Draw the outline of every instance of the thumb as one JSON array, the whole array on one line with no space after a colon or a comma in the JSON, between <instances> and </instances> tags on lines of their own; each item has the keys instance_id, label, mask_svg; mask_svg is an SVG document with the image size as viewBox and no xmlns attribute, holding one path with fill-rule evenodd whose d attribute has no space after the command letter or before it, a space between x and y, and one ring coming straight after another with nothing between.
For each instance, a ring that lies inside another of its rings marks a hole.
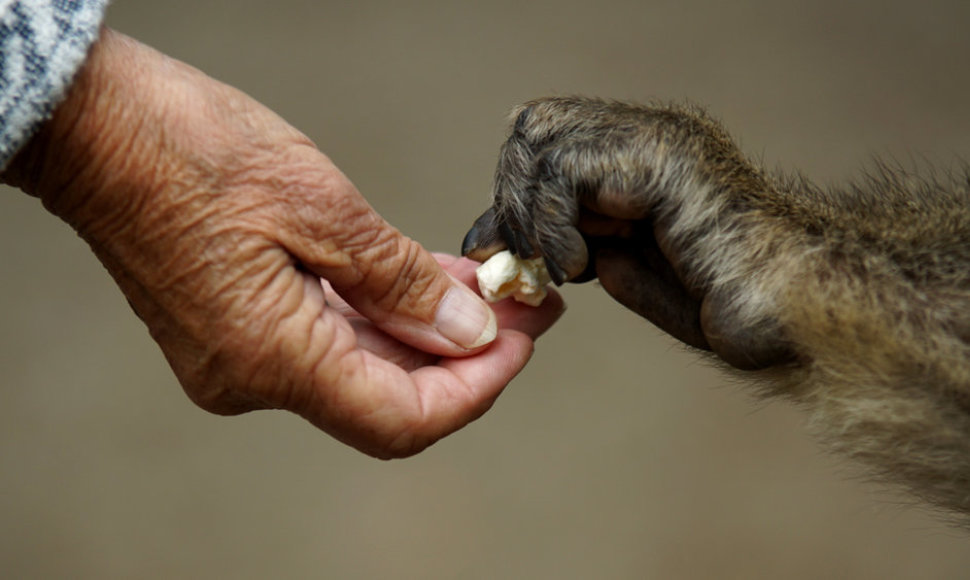
<instances>
[{"instance_id":1,"label":"thumb","mask_svg":"<svg viewBox=\"0 0 970 580\"><path fill-rule=\"evenodd\" d=\"M325 185L326 202L316 201L291 214L290 219L298 219L302 222L286 229L293 238L283 243L305 268L329 281L334 290L352 307L390 335L421 350L445 356L460 356L492 342L498 333L495 313L475 292L446 273L433 256L418 243L406 237L377 214L347 178L337 172L338 176Z\"/></svg>"}]
</instances>

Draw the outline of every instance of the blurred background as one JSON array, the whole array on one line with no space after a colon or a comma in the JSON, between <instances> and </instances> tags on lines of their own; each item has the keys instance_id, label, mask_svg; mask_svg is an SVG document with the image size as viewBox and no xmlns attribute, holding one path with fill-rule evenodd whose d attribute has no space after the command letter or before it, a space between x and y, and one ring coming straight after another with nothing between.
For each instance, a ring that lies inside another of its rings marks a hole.
<instances>
[{"instance_id":1,"label":"blurred background","mask_svg":"<svg viewBox=\"0 0 970 580\"><path fill-rule=\"evenodd\" d=\"M803 416L783 402L760 403L648 324L611 302L594 283L563 289L571 310L539 343L534 360L484 418L412 459L384 463L353 452L286 412L262 412L229 419L208 415L188 402L146 331L82 241L29 197L8 189L0 194L0 258L5 272L0 287L0 567L3 577L142 578L958 578L970 568L968 536L877 487L857 480L851 467L820 452L803 428ZM523 2L225 0L115 0L108 24L251 94L314 139L389 221L431 249L456 252L466 228L487 205L492 172L510 108L524 100L548 94L581 94L633 100L689 99L706 106L734 132L748 153L783 171L802 170L823 184L853 178L876 156L953 166L970 155L970 109L967 105L970 3L954 0L858 2L806 0Z\"/></svg>"}]
</instances>

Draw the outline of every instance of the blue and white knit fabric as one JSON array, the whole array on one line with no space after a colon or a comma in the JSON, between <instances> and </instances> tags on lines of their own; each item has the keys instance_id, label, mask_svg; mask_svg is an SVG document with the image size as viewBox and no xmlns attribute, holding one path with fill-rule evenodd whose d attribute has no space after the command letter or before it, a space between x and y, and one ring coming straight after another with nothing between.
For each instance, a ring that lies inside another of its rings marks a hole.
<instances>
[{"instance_id":1,"label":"blue and white knit fabric","mask_svg":"<svg viewBox=\"0 0 970 580\"><path fill-rule=\"evenodd\" d=\"M4 168L16 151L23 146L40 124L46 119L65 96L75 74L86 58L89 48L97 38L108 0L0 0L0 168Z\"/></svg>"}]
</instances>

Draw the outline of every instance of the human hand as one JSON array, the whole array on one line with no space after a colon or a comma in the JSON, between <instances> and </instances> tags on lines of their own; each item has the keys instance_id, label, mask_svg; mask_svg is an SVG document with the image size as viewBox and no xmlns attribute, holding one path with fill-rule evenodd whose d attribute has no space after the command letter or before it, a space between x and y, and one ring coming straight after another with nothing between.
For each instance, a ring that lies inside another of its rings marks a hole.
<instances>
[{"instance_id":1,"label":"human hand","mask_svg":"<svg viewBox=\"0 0 970 580\"><path fill-rule=\"evenodd\" d=\"M94 250L157 341L189 397L204 409L224 415L271 407L293 411L342 441L379 458L412 455L482 414L530 357L533 340L557 318L564 306L557 296L537 310L505 303L492 310L468 288L474 263L443 256L437 259L379 218L346 177L304 136L247 96L115 32L105 30L67 97L50 120L4 171L3 180L39 197L48 209L72 225Z\"/></svg>"},{"instance_id":2,"label":"human hand","mask_svg":"<svg viewBox=\"0 0 970 580\"><path fill-rule=\"evenodd\" d=\"M768 256L755 245L733 238L758 235L744 215L780 204L764 174L747 162L725 131L698 110L667 107L644 107L579 98L548 98L527 103L517 113L512 132L501 151L496 177L493 206L476 221L463 242L462 254L482 262L506 246L522 257L543 256L552 279L558 284L597 277L606 291L621 303L690 346L713 351L731 365L743 369L761 368L787 361L791 357L769 300L745 300L762 293L743 286L754 281L742 273L751 271L772 272L762 264ZM762 227L771 227L771 220L761 220Z\"/></svg>"}]
</instances>

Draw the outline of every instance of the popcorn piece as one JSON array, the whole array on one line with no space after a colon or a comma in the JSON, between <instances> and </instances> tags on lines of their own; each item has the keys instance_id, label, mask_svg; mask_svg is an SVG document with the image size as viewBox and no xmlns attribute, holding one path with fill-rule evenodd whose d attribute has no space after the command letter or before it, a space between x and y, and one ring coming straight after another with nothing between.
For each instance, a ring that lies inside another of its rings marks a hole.
<instances>
[{"instance_id":1,"label":"popcorn piece","mask_svg":"<svg viewBox=\"0 0 970 580\"><path fill-rule=\"evenodd\" d=\"M511 295L517 301L535 307L541 304L547 293L545 287L551 280L542 257L524 260L505 250L494 255L476 269L476 273L480 290L487 301L496 302Z\"/></svg>"}]
</instances>

